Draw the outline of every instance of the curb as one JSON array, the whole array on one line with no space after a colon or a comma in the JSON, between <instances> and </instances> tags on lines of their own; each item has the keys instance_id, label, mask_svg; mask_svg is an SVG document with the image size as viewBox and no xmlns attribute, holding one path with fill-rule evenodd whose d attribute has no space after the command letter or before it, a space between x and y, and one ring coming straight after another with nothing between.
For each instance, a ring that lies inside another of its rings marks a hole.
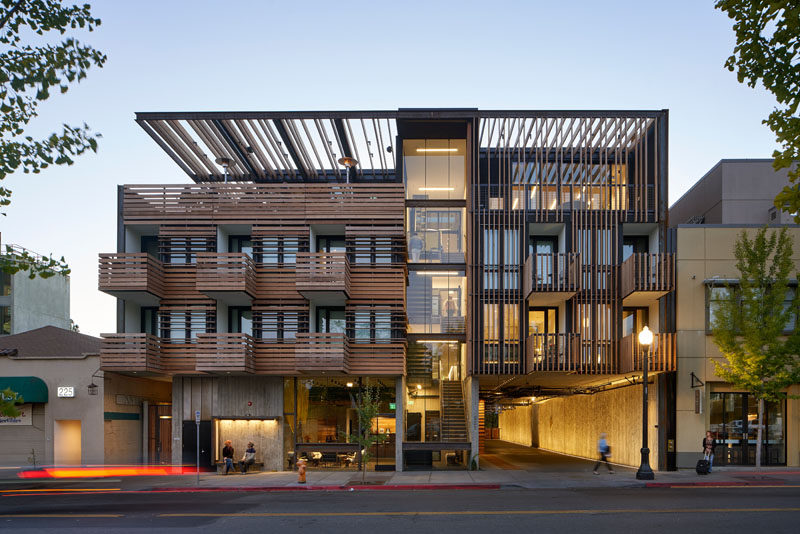
<instances>
[{"instance_id":1,"label":"curb","mask_svg":"<svg viewBox=\"0 0 800 534\"><path fill-rule=\"evenodd\" d=\"M501 489L501 484L416 484L412 485L347 485L303 486L299 485L293 486L257 486L243 487L239 486L191 487L169 487L153 489L153 492L266 492L295 491L374 491L408 491L431 490L497 490Z\"/></svg>"},{"instance_id":2,"label":"curb","mask_svg":"<svg viewBox=\"0 0 800 534\"><path fill-rule=\"evenodd\" d=\"M768 481L739 481L697 482L676 482L654 483L647 483L644 487L651 488L664 488L687 487L767 487L784 486L785 482L781 480L772 480Z\"/></svg>"}]
</instances>

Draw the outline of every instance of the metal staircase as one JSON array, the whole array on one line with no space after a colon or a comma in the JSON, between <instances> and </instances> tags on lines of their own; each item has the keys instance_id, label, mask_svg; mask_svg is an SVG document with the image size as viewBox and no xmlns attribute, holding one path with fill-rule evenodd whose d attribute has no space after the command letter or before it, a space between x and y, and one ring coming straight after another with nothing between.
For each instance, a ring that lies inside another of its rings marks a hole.
<instances>
[{"instance_id":1,"label":"metal staircase","mask_svg":"<svg viewBox=\"0 0 800 534\"><path fill-rule=\"evenodd\" d=\"M441 437L442 441L467 442L468 438L465 413L465 409L461 384L460 380L440 380L442 417L441 421L442 427Z\"/></svg>"}]
</instances>

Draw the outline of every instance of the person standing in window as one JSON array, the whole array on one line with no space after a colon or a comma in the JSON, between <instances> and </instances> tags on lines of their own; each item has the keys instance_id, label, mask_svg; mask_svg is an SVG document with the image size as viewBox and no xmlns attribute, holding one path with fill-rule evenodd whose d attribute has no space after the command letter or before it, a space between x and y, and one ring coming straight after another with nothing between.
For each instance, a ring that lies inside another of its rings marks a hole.
<instances>
[{"instance_id":1,"label":"person standing in window","mask_svg":"<svg viewBox=\"0 0 800 534\"><path fill-rule=\"evenodd\" d=\"M409 249L411 253L412 260L411 261L415 263L420 261L421 253L424 247L424 242L418 233L414 232L409 240Z\"/></svg>"}]
</instances>

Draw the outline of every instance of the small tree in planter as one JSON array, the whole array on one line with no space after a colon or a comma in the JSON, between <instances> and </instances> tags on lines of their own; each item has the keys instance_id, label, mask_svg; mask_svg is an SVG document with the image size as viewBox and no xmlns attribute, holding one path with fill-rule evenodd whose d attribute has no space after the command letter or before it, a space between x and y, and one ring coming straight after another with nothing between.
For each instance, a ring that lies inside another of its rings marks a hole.
<instances>
[{"instance_id":1,"label":"small tree in planter","mask_svg":"<svg viewBox=\"0 0 800 534\"><path fill-rule=\"evenodd\" d=\"M349 435L349 441L359 444L359 450L363 451L361 459L362 465L362 482L365 482L367 464L370 458L370 450L372 446L383 442L387 436L372 433L372 423L379 413L380 394L380 390L379 386L372 386L368 381L360 388L354 403L358 418L359 428L357 432Z\"/></svg>"},{"instance_id":2,"label":"small tree in planter","mask_svg":"<svg viewBox=\"0 0 800 534\"><path fill-rule=\"evenodd\" d=\"M722 363L714 361L716 374L733 385L750 393L758 400L758 423L756 453L756 466L761 467L764 402L787 399L786 388L800 380L800 337L796 323L800 309L800 294L796 291L790 306L785 308L784 303L789 288L789 276L793 268L791 240L785 228L767 235L767 228L761 228L751 241L743 230L735 245L736 266L740 274L738 288L729 287L713 317L712 326L713 340L727 360ZM786 331L792 320L796 321L790 332Z\"/></svg>"}]
</instances>

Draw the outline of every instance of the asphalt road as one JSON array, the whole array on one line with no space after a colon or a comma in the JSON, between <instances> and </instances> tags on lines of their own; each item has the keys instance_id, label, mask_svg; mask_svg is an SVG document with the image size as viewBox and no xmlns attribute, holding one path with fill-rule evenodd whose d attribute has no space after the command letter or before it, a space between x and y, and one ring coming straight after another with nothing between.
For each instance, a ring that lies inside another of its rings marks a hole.
<instances>
[{"instance_id":1,"label":"asphalt road","mask_svg":"<svg viewBox=\"0 0 800 534\"><path fill-rule=\"evenodd\" d=\"M629 532L645 530L649 534L714 530L724 527L774 533L786 532L797 533L800 522L800 488L682 488L551 490L378 491L350 492L242 492L170 493L138 492L53 492L5 493L0 499L0 529L12 529L16 532L126 532L214 533L285 532L346 533L374 531L381 532L491 533L513 528L526 532Z\"/></svg>"}]
</instances>

